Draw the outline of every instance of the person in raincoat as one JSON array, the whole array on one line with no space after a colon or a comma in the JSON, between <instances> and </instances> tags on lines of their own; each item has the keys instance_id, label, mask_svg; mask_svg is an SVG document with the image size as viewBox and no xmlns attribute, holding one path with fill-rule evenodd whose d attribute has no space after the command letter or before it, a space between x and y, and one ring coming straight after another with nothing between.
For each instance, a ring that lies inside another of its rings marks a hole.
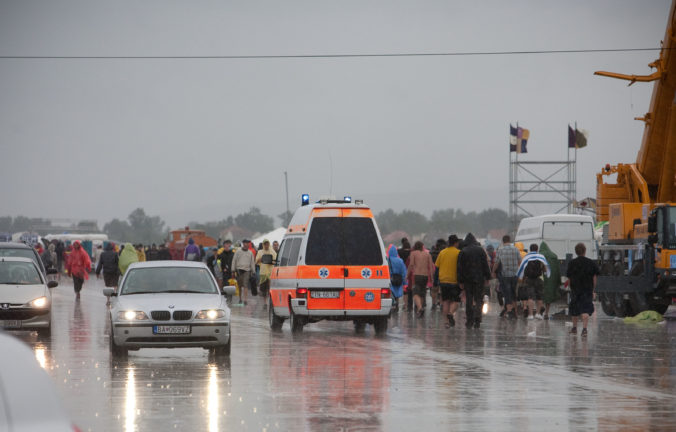
<instances>
[{"instance_id":1,"label":"person in raincoat","mask_svg":"<svg viewBox=\"0 0 676 432\"><path fill-rule=\"evenodd\" d=\"M138 262L138 255L136 250L131 243L126 243L123 248L119 258L119 263L120 275L124 276L125 273L130 264Z\"/></svg>"},{"instance_id":2,"label":"person in raincoat","mask_svg":"<svg viewBox=\"0 0 676 432\"><path fill-rule=\"evenodd\" d=\"M557 256L548 246L545 241L540 244L540 254L545 257L549 265L551 274L548 278L545 274L544 281L544 288L543 299L545 306L544 320L548 320L550 316L549 313L551 304L560 299L560 294L561 276L559 260Z\"/></svg>"},{"instance_id":3,"label":"person in raincoat","mask_svg":"<svg viewBox=\"0 0 676 432\"><path fill-rule=\"evenodd\" d=\"M265 301L264 306L267 310L268 304L270 281L272 270L274 266L274 262L277 258L276 252L271 248L269 240L264 239L261 249L256 256L255 261L259 268L259 285L260 289L259 294Z\"/></svg>"},{"instance_id":4,"label":"person in raincoat","mask_svg":"<svg viewBox=\"0 0 676 432\"><path fill-rule=\"evenodd\" d=\"M68 271L73 280L74 289L76 296L76 300L80 300L80 293L85 279L88 279L88 273L91 269L91 261L88 254L85 251L77 239L73 244L73 248L67 261Z\"/></svg>"},{"instance_id":5,"label":"person in raincoat","mask_svg":"<svg viewBox=\"0 0 676 432\"><path fill-rule=\"evenodd\" d=\"M392 296L395 302L393 307L395 311L398 311L398 299L403 296L403 286L407 276L407 272L405 263L398 255L397 249L394 245L390 245L388 252L388 261L390 272L391 288Z\"/></svg>"}]
</instances>

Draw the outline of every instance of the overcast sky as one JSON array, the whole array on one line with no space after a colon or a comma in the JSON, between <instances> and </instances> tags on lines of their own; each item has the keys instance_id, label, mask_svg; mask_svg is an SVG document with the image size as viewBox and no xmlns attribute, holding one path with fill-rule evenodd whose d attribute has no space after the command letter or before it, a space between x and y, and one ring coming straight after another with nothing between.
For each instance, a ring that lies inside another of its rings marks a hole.
<instances>
[{"instance_id":1,"label":"overcast sky","mask_svg":"<svg viewBox=\"0 0 676 432\"><path fill-rule=\"evenodd\" d=\"M124 218L137 206L177 227L191 220L216 220L256 205L272 216L285 210L284 171L288 171L291 208L298 206L300 194L366 197L376 210L411 208L429 214L433 209L450 207L477 210L489 207L508 208L508 133L510 121L531 129L528 160L565 159L568 123L589 130L589 147L578 152L578 197L595 195L595 172L606 163L635 162L644 125L632 119L647 112L653 84L633 84L592 75L596 70L647 74L657 51L634 52L474 56L256 59L0 59L0 215L97 219L100 226L114 217ZM0 56L188 56L477 52L658 47L665 32L669 0L523 1L167 1L62 1L0 0Z\"/></svg>"}]
</instances>

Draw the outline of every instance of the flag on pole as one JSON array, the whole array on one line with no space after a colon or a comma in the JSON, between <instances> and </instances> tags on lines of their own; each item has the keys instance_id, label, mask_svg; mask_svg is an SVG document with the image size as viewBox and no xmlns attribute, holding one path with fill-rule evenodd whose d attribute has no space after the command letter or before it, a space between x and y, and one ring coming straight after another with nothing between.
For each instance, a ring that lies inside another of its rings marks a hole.
<instances>
[{"instance_id":1,"label":"flag on pole","mask_svg":"<svg viewBox=\"0 0 676 432\"><path fill-rule=\"evenodd\" d=\"M529 136L529 130L521 127L515 128L510 123L510 152L523 153L527 153L527 143Z\"/></svg>"},{"instance_id":2,"label":"flag on pole","mask_svg":"<svg viewBox=\"0 0 676 432\"><path fill-rule=\"evenodd\" d=\"M529 130L524 128L518 128L518 137L517 152L520 153L527 153L527 143L529 136Z\"/></svg>"},{"instance_id":3,"label":"flag on pole","mask_svg":"<svg viewBox=\"0 0 676 432\"><path fill-rule=\"evenodd\" d=\"M577 128L573 129L569 124L568 129L568 148L582 148L587 146L588 131L582 130L578 130Z\"/></svg>"}]
</instances>

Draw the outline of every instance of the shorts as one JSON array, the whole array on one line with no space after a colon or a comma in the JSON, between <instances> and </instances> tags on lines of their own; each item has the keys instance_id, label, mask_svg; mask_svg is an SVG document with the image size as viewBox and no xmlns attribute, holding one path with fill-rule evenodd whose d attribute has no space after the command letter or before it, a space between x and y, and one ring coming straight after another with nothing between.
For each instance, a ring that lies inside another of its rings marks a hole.
<instances>
[{"instance_id":1,"label":"shorts","mask_svg":"<svg viewBox=\"0 0 676 432\"><path fill-rule=\"evenodd\" d=\"M113 287L117 286L118 282L118 275L115 273L105 273L104 271L103 275L104 283L106 287Z\"/></svg>"},{"instance_id":2,"label":"shorts","mask_svg":"<svg viewBox=\"0 0 676 432\"><path fill-rule=\"evenodd\" d=\"M571 299L569 305L569 312L571 316L580 316L581 314L585 314L592 315L595 311L593 303L593 297L590 295L579 294L575 294L571 293Z\"/></svg>"},{"instance_id":3,"label":"shorts","mask_svg":"<svg viewBox=\"0 0 676 432\"><path fill-rule=\"evenodd\" d=\"M501 277L501 285L502 293L504 301L504 304L510 304L516 301L516 291L518 280L519 279L515 276L511 277Z\"/></svg>"},{"instance_id":4,"label":"shorts","mask_svg":"<svg viewBox=\"0 0 676 432\"><path fill-rule=\"evenodd\" d=\"M428 276L416 275L415 274L414 279L413 295L415 295L425 298L427 290Z\"/></svg>"},{"instance_id":5,"label":"shorts","mask_svg":"<svg viewBox=\"0 0 676 432\"><path fill-rule=\"evenodd\" d=\"M241 292L242 290L250 288L250 283L251 271L239 270L237 272L237 282Z\"/></svg>"},{"instance_id":6,"label":"shorts","mask_svg":"<svg viewBox=\"0 0 676 432\"><path fill-rule=\"evenodd\" d=\"M536 300L540 301L543 299L544 289L544 281L540 278L531 279L526 277L524 284L526 295L528 300Z\"/></svg>"},{"instance_id":7,"label":"shorts","mask_svg":"<svg viewBox=\"0 0 676 432\"><path fill-rule=\"evenodd\" d=\"M460 302L461 289L459 284L447 283L441 283L441 295L442 301Z\"/></svg>"}]
</instances>

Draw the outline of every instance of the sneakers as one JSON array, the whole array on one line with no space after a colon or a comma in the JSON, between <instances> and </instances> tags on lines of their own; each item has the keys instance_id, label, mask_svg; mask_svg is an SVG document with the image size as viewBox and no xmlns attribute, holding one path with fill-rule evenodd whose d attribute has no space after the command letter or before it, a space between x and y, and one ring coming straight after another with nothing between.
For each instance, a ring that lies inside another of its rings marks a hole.
<instances>
[{"instance_id":1,"label":"sneakers","mask_svg":"<svg viewBox=\"0 0 676 432\"><path fill-rule=\"evenodd\" d=\"M532 315L528 315L527 318L529 320L533 320L534 318L534 316Z\"/></svg>"},{"instance_id":2,"label":"sneakers","mask_svg":"<svg viewBox=\"0 0 676 432\"><path fill-rule=\"evenodd\" d=\"M506 308L503 308L503 309L500 314L499 316L502 318L503 317L504 317L507 311Z\"/></svg>"},{"instance_id":3,"label":"sneakers","mask_svg":"<svg viewBox=\"0 0 676 432\"><path fill-rule=\"evenodd\" d=\"M542 314L539 313L535 315L535 318L539 320L543 320L544 319Z\"/></svg>"},{"instance_id":4,"label":"sneakers","mask_svg":"<svg viewBox=\"0 0 676 432\"><path fill-rule=\"evenodd\" d=\"M576 327L572 327L571 331L570 329L570 334L577 334L577 329Z\"/></svg>"},{"instance_id":5,"label":"sneakers","mask_svg":"<svg viewBox=\"0 0 676 432\"><path fill-rule=\"evenodd\" d=\"M588 333L586 328L583 328L582 332L581 333L581 337L587 337Z\"/></svg>"},{"instance_id":6,"label":"sneakers","mask_svg":"<svg viewBox=\"0 0 676 432\"><path fill-rule=\"evenodd\" d=\"M449 328L450 327L455 327L455 321L453 315L449 314L447 315L448 321Z\"/></svg>"},{"instance_id":7,"label":"sneakers","mask_svg":"<svg viewBox=\"0 0 676 432\"><path fill-rule=\"evenodd\" d=\"M526 309L523 310L523 315L524 319L527 319L529 316L529 311Z\"/></svg>"}]
</instances>

